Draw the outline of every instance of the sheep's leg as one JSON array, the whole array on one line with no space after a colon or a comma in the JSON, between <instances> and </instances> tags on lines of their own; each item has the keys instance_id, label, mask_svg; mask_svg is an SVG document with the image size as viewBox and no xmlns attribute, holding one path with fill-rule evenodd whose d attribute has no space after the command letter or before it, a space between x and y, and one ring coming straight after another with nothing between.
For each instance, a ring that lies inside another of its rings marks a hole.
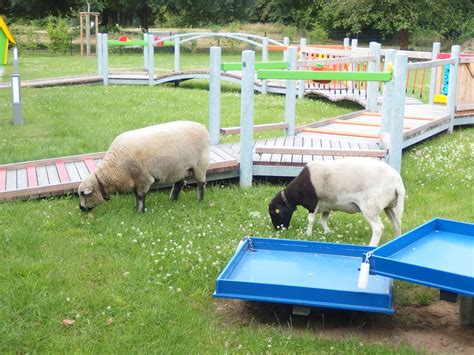
<instances>
[{"instance_id":1,"label":"sheep's leg","mask_svg":"<svg viewBox=\"0 0 474 355\"><path fill-rule=\"evenodd\" d=\"M395 230L395 236L399 236L401 233L401 220L397 215L395 209L390 207L388 207L384 209L384 210L386 214L390 220Z\"/></svg>"},{"instance_id":2,"label":"sheep's leg","mask_svg":"<svg viewBox=\"0 0 474 355\"><path fill-rule=\"evenodd\" d=\"M146 193L140 192L139 193L136 189L135 193L136 203L136 207L138 211L143 213L145 210L145 199Z\"/></svg>"},{"instance_id":3,"label":"sheep's leg","mask_svg":"<svg viewBox=\"0 0 474 355\"><path fill-rule=\"evenodd\" d=\"M381 223L380 212L382 211L368 211L361 209L364 216L371 226L372 230L372 234L369 246L378 246L379 242L384 230L384 226L382 222Z\"/></svg>"},{"instance_id":4,"label":"sheep's leg","mask_svg":"<svg viewBox=\"0 0 474 355\"><path fill-rule=\"evenodd\" d=\"M204 196L204 189L206 181L206 171L202 171L201 169L197 168L193 168L193 174L196 180L197 184L197 199L198 201L202 201Z\"/></svg>"},{"instance_id":5,"label":"sheep's leg","mask_svg":"<svg viewBox=\"0 0 474 355\"><path fill-rule=\"evenodd\" d=\"M170 194L170 198L172 201L176 201L178 198L181 191L183 187L185 182L183 178L182 180L179 181L174 183Z\"/></svg>"},{"instance_id":6,"label":"sheep's leg","mask_svg":"<svg viewBox=\"0 0 474 355\"><path fill-rule=\"evenodd\" d=\"M326 234L331 232L330 228L328 226L327 222L329 217L330 211L323 211L321 214L320 220L320 224L323 228L324 229L324 233Z\"/></svg>"},{"instance_id":7,"label":"sheep's leg","mask_svg":"<svg viewBox=\"0 0 474 355\"><path fill-rule=\"evenodd\" d=\"M308 220L307 235L310 236L312 235L314 222L315 220L315 212L311 212L313 213L308 213Z\"/></svg>"},{"instance_id":8,"label":"sheep's leg","mask_svg":"<svg viewBox=\"0 0 474 355\"><path fill-rule=\"evenodd\" d=\"M204 196L204 189L205 183L203 182L197 182L197 199L198 201L202 201Z\"/></svg>"}]
</instances>

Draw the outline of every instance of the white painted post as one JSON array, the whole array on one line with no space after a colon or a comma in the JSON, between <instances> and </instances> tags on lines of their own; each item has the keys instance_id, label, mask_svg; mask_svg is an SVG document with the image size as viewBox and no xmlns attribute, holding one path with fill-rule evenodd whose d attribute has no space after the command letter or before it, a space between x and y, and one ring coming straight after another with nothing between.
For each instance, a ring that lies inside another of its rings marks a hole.
<instances>
[{"instance_id":1,"label":"white painted post","mask_svg":"<svg viewBox=\"0 0 474 355\"><path fill-rule=\"evenodd\" d=\"M284 37L283 42L284 46L288 47L290 43L290 41L289 37ZM284 50L283 53L283 61L288 61L288 50Z\"/></svg>"},{"instance_id":2,"label":"white painted post","mask_svg":"<svg viewBox=\"0 0 474 355\"><path fill-rule=\"evenodd\" d=\"M264 37L262 41L262 60L263 62L267 62L268 60L268 46L269 42L268 37ZM262 80L262 94L267 94L268 92L268 85L267 80Z\"/></svg>"},{"instance_id":3,"label":"white painted post","mask_svg":"<svg viewBox=\"0 0 474 355\"><path fill-rule=\"evenodd\" d=\"M16 46L12 48L12 52L13 68L13 72L14 74L18 74L19 72L19 64L18 53L18 49Z\"/></svg>"},{"instance_id":4,"label":"white painted post","mask_svg":"<svg viewBox=\"0 0 474 355\"><path fill-rule=\"evenodd\" d=\"M104 85L108 85L109 81L108 59L108 35L106 34L102 34L102 51L103 49L102 59L103 63L102 68L103 81Z\"/></svg>"},{"instance_id":5,"label":"white painted post","mask_svg":"<svg viewBox=\"0 0 474 355\"><path fill-rule=\"evenodd\" d=\"M154 46L154 42L153 35L149 34L148 37L147 41L148 51L148 78L149 86L153 86L154 84Z\"/></svg>"},{"instance_id":6,"label":"white painted post","mask_svg":"<svg viewBox=\"0 0 474 355\"><path fill-rule=\"evenodd\" d=\"M382 114L381 118L380 137L380 144L381 148L385 149L389 149L390 129L390 121L389 119L391 114L389 111L390 106L389 102L391 99L390 95L392 95L394 83L393 80L384 84L383 87ZM392 64L393 67L396 50L392 49L385 50L384 71L388 71L388 65Z\"/></svg>"},{"instance_id":7,"label":"white painted post","mask_svg":"<svg viewBox=\"0 0 474 355\"><path fill-rule=\"evenodd\" d=\"M97 65L97 73L99 76L102 75L102 60L103 55L102 42L102 34L100 33L99 32L96 36L96 45Z\"/></svg>"},{"instance_id":8,"label":"white painted post","mask_svg":"<svg viewBox=\"0 0 474 355\"><path fill-rule=\"evenodd\" d=\"M373 112L377 111L378 98L379 94L379 82L375 81L369 81L367 84L367 109ZM368 72L375 72L379 71L380 65L381 44L376 42L370 42L369 49L369 56L376 56L376 61L372 61L368 63Z\"/></svg>"},{"instance_id":9,"label":"white painted post","mask_svg":"<svg viewBox=\"0 0 474 355\"><path fill-rule=\"evenodd\" d=\"M393 75L392 77L393 85L388 87L390 92L388 94L390 98L387 102L389 115L390 125L389 159L388 160L389 165L399 172L401 171L402 148L403 140L403 125L405 106L405 93L407 72L408 58L407 54L396 54L394 60Z\"/></svg>"},{"instance_id":10,"label":"white painted post","mask_svg":"<svg viewBox=\"0 0 474 355\"><path fill-rule=\"evenodd\" d=\"M358 39L352 39L351 42L351 50L354 50L358 48Z\"/></svg>"},{"instance_id":11,"label":"white painted post","mask_svg":"<svg viewBox=\"0 0 474 355\"><path fill-rule=\"evenodd\" d=\"M453 45L451 48L451 59L455 59L455 63L450 65L449 80L448 89L447 108L449 113L451 117L450 124L448 130L449 134L453 132L454 120L457 96L457 88L458 70L460 54L460 45Z\"/></svg>"},{"instance_id":12,"label":"white painted post","mask_svg":"<svg viewBox=\"0 0 474 355\"><path fill-rule=\"evenodd\" d=\"M148 47L149 46L145 45L143 47L144 66L144 70L147 71L148 71L148 57L149 59L148 51ZM148 40L148 33L143 33L143 40L147 42Z\"/></svg>"},{"instance_id":13,"label":"white painted post","mask_svg":"<svg viewBox=\"0 0 474 355\"><path fill-rule=\"evenodd\" d=\"M301 80L299 81L298 90L298 95L299 99L303 99L304 98L305 88L305 80ZM300 41L300 52L299 50L300 56L299 60L304 60L304 56L303 55L307 42L306 38L301 38Z\"/></svg>"},{"instance_id":14,"label":"white painted post","mask_svg":"<svg viewBox=\"0 0 474 355\"><path fill-rule=\"evenodd\" d=\"M431 67L430 78L430 85L429 100L429 104L433 104L434 103L434 99L436 84L437 71L437 67L433 67L432 69ZM433 45L432 51L432 55L431 60L436 60L438 55L440 52L440 42L434 42Z\"/></svg>"},{"instance_id":15,"label":"white painted post","mask_svg":"<svg viewBox=\"0 0 474 355\"><path fill-rule=\"evenodd\" d=\"M286 135L295 135L296 107L296 80L287 80L286 83L285 109L285 121L288 125L286 131ZM296 70L296 47L289 47L288 53L289 61L289 70Z\"/></svg>"},{"instance_id":16,"label":"white painted post","mask_svg":"<svg viewBox=\"0 0 474 355\"><path fill-rule=\"evenodd\" d=\"M209 131L211 144L218 144L220 139L220 117L221 73L221 47L211 47L210 52L210 73L209 96Z\"/></svg>"},{"instance_id":17,"label":"white painted post","mask_svg":"<svg viewBox=\"0 0 474 355\"><path fill-rule=\"evenodd\" d=\"M22 106L21 93L21 87L20 76L17 72L11 75L11 81L12 97L13 125L19 125L23 124Z\"/></svg>"},{"instance_id":18,"label":"white painted post","mask_svg":"<svg viewBox=\"0 0 474 355\"><path fill-rule=\"evenodd\" d=\"M176 36L174 40L174 71L177 72L180 70L180 37Z\"/></svg>"},{"instance_id":19,"label":"white painted post","mask_svg":"<svg viewBox=\"0 0 474 355\"><path fill-rule=\"evenodd\" d=\"M357 49L358 45L358 39L352 39L351 42L351 51ZM354 93L355 85L356 84L354 81L350 81L348 84L348 85L352 90ZM354 71L356 70L357 66L356 64L352 63L351 66L351 70Z\"/></svg>"},{"instance_id":20,"label":"white painted post","mask_svg":"<svg viewBox=\"0 0 474 355\"><path fill-rule=\"evenodd\" d=\"M344 49L345 49L349 48L350 44L350 39L346 37L345 39L344 37L343 43Z\"/></svg>"},{"instance_id":21,"label":"white painted post","mask_svg":"<svg viewBox=\"0 0 474 355\"><path fill-rule=\"evenodd\" d=\"M253 127L254 105L254 79L255 55L254 51L248 50L242 51L242 74L241 95L240 148L240 187L251 187L253 174Z\"/></svg>"}]
</instances>

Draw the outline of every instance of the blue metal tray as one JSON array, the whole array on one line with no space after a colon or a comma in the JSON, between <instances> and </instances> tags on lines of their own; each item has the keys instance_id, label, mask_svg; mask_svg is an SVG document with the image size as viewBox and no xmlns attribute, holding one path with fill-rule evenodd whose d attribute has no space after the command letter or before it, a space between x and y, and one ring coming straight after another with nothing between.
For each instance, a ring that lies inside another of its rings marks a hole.
<instances>
[{"instance_id":1,"label":"blue metal tray","mask_svg":"<svg viewBox=\"0 0 474 355\"><path fill-rule=\"evenodd\" d=\"M428 286L451 292L474 297L474 224L436 218L375 249L369 257L370 269L371 274L383 275L392 278Z\"/></svg>"},{"instance_id":2,"label":"blue metal tray","mask_svg":"<svg viewBox=\"0 0 474 355\"><path fill-rule=\"evenodd\" d=\"M257 238L245 238L238 247L233 257L217 279L214 297L239 299L309 306L324 307L392 314L394 311L392 305L392 280L382 276L370 275L368 288L364 290L357 288L359 269L364 254L374 249L373 247L339 244L277 239Z\"/></svg>"}]
</instances>

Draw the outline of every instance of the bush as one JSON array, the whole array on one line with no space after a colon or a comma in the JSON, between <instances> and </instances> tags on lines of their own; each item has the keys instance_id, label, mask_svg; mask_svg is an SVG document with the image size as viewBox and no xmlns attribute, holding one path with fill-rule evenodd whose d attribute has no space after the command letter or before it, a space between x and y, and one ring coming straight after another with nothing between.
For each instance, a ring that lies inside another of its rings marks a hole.
<instances>
[{"instance_id":1,"label":"bush","mask_svg":"<svg viewBox=\"0 0 474 355\"><path fill-rule=\"evenodd\" d=\"M39 37L33 26L24 26L20 28L12 27L12 34L17 42L19 49L24 50L34 50L38 48L40 44Z\"/></svg>"},{"instance_id":2,"label":"bush","mask_svg":"<svg viewBox=\"0 0 474 355\"><path fill-rule=\"evenodd\" d=\"M72 38L72 33L65 19L60 17L54 17L50 16L47 23L46 28L47 33L49 38L49 42L47 46L50 51L55 53L60 52L66 52L69 48Z\"/></svg>"},{"instance_id":3,"label":"bush","mask_svg":"<svg viewBox=\"0 0 474 355\"><path fill-rule=\"evenodd\" d=\"M444 39L442 35L436 31L432 30L418 30L412 34L410 41L410 47L414 47L418 49L424 49L431 50L432 48L433 42L440 42L442 43Z\"/></svg>"},{"instance_id":4,"label":"bush","mask_svg":"<svg viewBox=\"0 0 474 355\"><path fill-rule=\"evenodd\" d=\"M472 18L468 20L461 26L461 34L459 39L461 43L474 39L474 18Z\"/></svg>"},{"instance_id":5,"label":"bush","mask_svg":"<svg viewBox=\"0 0 474 355\"><path fill-rule=\"evenodd\" d=\"M320 44L323 43L327 43L327 42L329 38L328 33L319 23L315 23L313 26L312 30L308 33L308 39L309 43L316 43Z\"/></svg>"}]
</instances>

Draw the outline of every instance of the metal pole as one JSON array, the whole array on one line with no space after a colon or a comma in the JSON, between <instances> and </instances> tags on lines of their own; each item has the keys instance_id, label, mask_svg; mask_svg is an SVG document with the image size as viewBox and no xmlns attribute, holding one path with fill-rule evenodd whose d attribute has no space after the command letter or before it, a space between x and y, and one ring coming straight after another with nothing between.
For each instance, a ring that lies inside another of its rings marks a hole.
<instances>
[{"instance_id":1,"label":"metal pole","mask_svg":"<svg viewBox=\"0 0 474 355\"><path fill-rule=\"evenodd\" d=\"M209 96L209 131L211 144L218 144L220 139L220 110L221 78L221 47L211 47L210 52L210 73Z\"/></svg>"},{"instance_id":2,"label":"metal pole","mask_svg":"<svg viewBox=\"0 0 474 355\"><path fill-rule=\"evenodd\" d=\"M263 62L267 62L268 60L268 46L269 42L268 37L264 37L262 41L262 60ZM262 80L262 94L267 94L268 90L268 85L267 80Z\"/></svg>"},{"instance_id":3,"label":"metal pole","mask_svg":"<svg viewBox=\"0 0 474 355\"><path fill-rule=\"evenodd\" d=\"M174 44L174 71L177 72L180 70L180 37L175 37Z\"/></svg>"},{"instance_id":4,"label":"metal pole","mask_svg":"<svg viewBox=\"0 0 474 355\"><path fill-rule=\"evenodd\" d=\"M408 58L407 54L396 54L394 59L393 78L392 76L393 87L389 87L391 92L388 94L391 99L387 102L390 106L388 110L390 114L389 118L390 122L390 135L389 158L389 165L399 172L401 171L402 150L403 140L403 125L405 106L405 93L407 72Z\"/></svg>"},{"instance_id":5,"label":"metal pole","mask_svg":"<svg viewBox=\"0 0 474 355\"><path fill-rule=\"evenodd\" d=\"M16 73L17 74L11 74L12 101L13 119L13 125L19 125L23 124L22 106L21 93L20 87L21 89L20 75Z\"/></svg>"},{"instance_id":6,"label":"metal pole","mask_svg":"<svg viewBox=\"0 0 474 355\"><path fill-rule=\"evenodd\" d=\"M305 80L301 80L299 81L298 90L299 88L298 95L299 99L303 99L304 98L305 88ZM306 38L301 38L300 41L300 48L299 52L300 54L300 58L298 59L302 60L304 59L303 55L307 42Z\"/></svg>"},{"instance_id":7,"label":"metal pole","mask_svg":"<svg viewBox=\"0 0 474 355\"><path fill-rule=\"evenodd\" d=\"M147 71L148 71L148 57L149 59L148 50L148 45L146 44L143 47L144 65L144 70ZM143 35L143 39L146 43L148 41L148 33L144 33Z\"/></svg>"},{"instance_id":8,"label":"metal pole","mask_svg":"<svg viewBox=\"0 0 474 355\"><path fill-rule=\"evenodd\" d=\"M457 88L458 70L460 54L460 45L453 45L451 48L451 58L455 60L455 63L450 65L449 80L448 89L447 108L449 113L451 117L450 124L448 130L449 133L453 133L454 119L456 105L457 93Z\"/></svg>"},{"instance_id":9,"label":"metal pole","mask_svg":"<svg viewBox=\"0 0 474 355\"><path fill-rule=\"evenodd\" d=\"M246 50L242 52L242 73L241 96L241 119L240 124L241 128L240 141L240 187L251 187L253 174L253 127L254 105L254 82L255 52L250 50Z\"/></svg>"},{"instance_id":10,"label":"metal pole","mask_svg":"<svg viewBox=\"0 0 474 355\"><path fill-rule=\"evenodd\" d=\"M147 44L148 48L148 76L149 86L153 86L154 84L154 41L153 36L152 34L148 34Z\"/></svg>"},{"instance_id":11,"label":"metal pole","mask_svg":"<svg viewBox=\"0 0 474 355\"><path fill-rule=\"evenodd\" d=\"M108 85L109 81L108 59L108 34L102 34L102 41L101 39L102 44L103 54L102 53L103 67L102 72L104 85Z\"/></svg>"},{"instance_id":12,"label":"metal pole","mask_svg":"<svg viewBox=\"0 0 474 355\"><path fill-rule=\"evenodd\" d=\"M438 67L433 67L432 69L431 67L430 78L430 83L429 100L429 104L433 104L434 102L434 98L436 86L437 68ZM432 60L436 60L438 55L440 52L440 42L435 42L433 43L432 54Z\"/></svg>"},{"instance_id":13,"label":"metal pole","mask_svg":"<svg viewBox=\"0 0 474 355\"><path fill-rule=\"evenodd\" d=\"M374 112L377 111L378 98L379 92L379 82L369 81L367 84L367 109ZM381 44L374 42L370 42L369 49L369 56L376 56L376 61L372 61L368 63L368 72L375 72L379 71L380 66L380 62Z\"/></svg>"},{"instance_id":14,"label":"metal pole","mask_svg":"<svg viewBox=\"0 0 474 355\"><path fill-rule=\"evenodd\" d=\"M96 33L96 45L97 65L97 72L99 76L102 75L102 62L103 58L102 39L102 34L98 33L97 35Z\"/></svg>"},{"instance_id":15,"label":"metal pole","mask_svg":"<svg viewBox=\"0 0 474 355\"><path fill-rule=\"evenodd\" d=\"M296 97L296 80L287 80L286 85L285 108L285 121L288 125L286 131L286 135L295 135ZM288 53L289 61L289 70L296 70L296 47L289 47Z\"/></svg>"}]
</instances>

